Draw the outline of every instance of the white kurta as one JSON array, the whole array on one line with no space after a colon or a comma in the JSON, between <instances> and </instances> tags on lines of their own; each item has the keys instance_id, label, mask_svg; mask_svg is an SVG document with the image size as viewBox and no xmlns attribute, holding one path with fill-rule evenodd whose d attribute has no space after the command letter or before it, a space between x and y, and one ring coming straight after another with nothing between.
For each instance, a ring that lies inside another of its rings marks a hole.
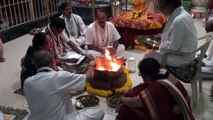
<instances>
[{"instance_id":1,"label":"white kurta","mask_svg":"<svg viewBox=\"0 0 213 120\"><path fill-rule=\"evenodd\" d=\"M86 30L85 36L86 38L86 45L92 45L96 47L103 48L107 48L109 46L113 46L113 42L119 40L121 36L120 35L112 23L108 22L105 23L105 27L104 29L100 27L96 21L91 24L90 24ZM114 57L121 56L125 49L124 45L119 44L118 49L117 47L116 55L115 53ZM89 50L88 53L93 55L93 57L103 56L103 54L99 52L93 50Z\"/></svg>"},{"instance_id":2,"label":"white kurta","mask_svg":"<svg viewBox=\"0 0 213 120\"><path fill-rule=\"evenodd\" d=\"M182 6L180 7L179 7L170 15L166 24L163 30L163 32L161 38L161 43L159 49L155 55L153 57L157 59L161 64L162 60L162 56L163 57L165 53L176 52L189 52L189 53L196 50L197 48L198 39L197 38L197 32L192 18L189 13L184 10ZM184 56L173 55L169 55L166 64L170 66L179 66L179 67L188 65L190 62L194 60L195 56L195 54L192 55L183 57Z\"/></svg>"},{"instance_id":3,"label":"white kurta","mask_svg":"<svg viewBox=\"0 0 213 120\"><path fill-rule=\"evenodd\" d=\"M53 49L55 55L57 55L57 57L61 58L65 49L70 49L70 50L73 48L68 47L67 43L70 42L71 42L77 46L79 45L74 41L70 40L64 33L63 31L61 34L57 35L54 34L50 28L50 26L48 23L47 27L41 32L45 32L49 34L51 38L51 41Z\"/></svg>"},{"instance_id":4,"label":"white kurta","mask_svg":"<svg viewBox=\"0 0 213 120\"><path fill-rule=\"evenodd\" d=\"M81 119L82 120L99 120L97 119L103 117L104 113L99 109L95 109L97 108L92 109L92 113L87 112L75 113L74 108L73 110L74 107L70 98L69 92L71 91L82 90L84 89L86 81L86 76L83 74L76 74L65 71L55 71L48 67L44 67L39 69L37 74L25 80L24 87L25 94L28 104L30 111L29 120L79 120L77 114ZM44 70L49 70L47 71L42 71ZM90 110L86 110L84 111L88 111ZM85 118L87 119L82 119Z\"/></svg>"},{"instance_id":5,"label":"white kurta","mask_svg":"<svg viewBox=\"0 0 213 120\"><path fill-rule=\"evenodd\" d=\"M81 45L85 44L85 36L84 38L86 28L84 23L81 17L78 15L72 13L71 16L71 18L69 19L63 15L60 16L60 18L64 19L66 26L66 28L64 32L67 36L70 39L77 42L80 46Z\"/></svg>"},{"instance_id":6,"label":"white kurta","mask_svg":"<svg viewBox=\"0 0 213 120\"><path fill-rule=\"evenodd\" d=\"M205 67L202 67L202 72L207 73L213 74L213 51L212 53L213 49L213 41L211 41L211 42L208 49L206 53L207 55L207 56L204 60L203 62L205 63Z\"/></svg>"}]
</instances>

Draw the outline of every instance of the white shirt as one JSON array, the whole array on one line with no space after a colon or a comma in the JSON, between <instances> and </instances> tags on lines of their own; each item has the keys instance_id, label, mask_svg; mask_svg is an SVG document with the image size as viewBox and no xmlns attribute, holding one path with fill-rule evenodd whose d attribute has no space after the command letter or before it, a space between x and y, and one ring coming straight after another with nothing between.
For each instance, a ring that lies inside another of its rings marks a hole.
<instances>
[{"instance_id":1,"label":"white shirt","mask_svg":"<svg viewBox=\"0 0 213 120\"><path fill-rule=\"evenodd\" d=\"M108 22L105 23L105 27L104 29L100 27L96 21L91 24L90 24L86 30L85 36L86 38L86 44L89 45L93 45L100 48L106 47L110 45L111 47L113 44L113 42L119 40L121 36L120 35L112 23Z\"/></svg>"},{"instance_id":2,"label":"white shirt","mask_svg":"<svg viewBox=\"0 0 213 120\"><path fill-rule=\"evenodd\" d=\"M44 67L39 69L37 74L27 79L26 80L24 84L24 89L26 97L29 107L30 111L29 120L75 120L74 112L72 108L73 108L70 98L69 93L71 91L82 90L84 89L86 80L86 76L82 74L76 74L65 71L55 71L48 67ZM41 70L50 70L47 72L45 72Z\"/></svg>"},{"instance_id":3,"label":"white shirt","mask_svg":"<svg viewBox=\"0 0 213 120\"><path fill-rule=\"evenodd\" d=\"M196 28L195 28L193 20L189 13L188 13L184 10L182 6L180 7L179 7L170 15L166 24L163 31L161 38L161 42L159 52L162 55L169 52L191 52L197 49L197 42L198 44L197 33ZM168 57L167 64L171 66L184 66L188 64L195 58L195 54L193 55L184 57L175 55L171 55Z\"/></svg>"},{"instance_id":4,"label":"white shirt","mask_svg":"<svg viewBox=\"0 0 213 120\"><path fill-rule=\"evenodd\" d=\"M57 56L61 58L64 50L65 49L69 48L67 44L68 42L72 42L74 45L78 46L78 44L74 41L70 40L65 34L64 32L60 33L59 35L55 35L50 28L50 27L49 23L44 30L42 32L48 33L50 35L52 44L54 50L53 50Z\"/></svg>"},{"instance_id":5,"label":"white shirt","mask_svg":"<svg viewBox=\"0 0 213 120\"><path fill-rule=\"evenodd\" d=\"M60 18L64 19L66 24L66 28L65 32L69 38L72 37L76 38L80 36L81 35L85 35L85 30L86 28L84 23L81 17L78 15L72 13L71 16L71 18L69 19L63 15L60 16Z\"/></svg>"}]
</instances>

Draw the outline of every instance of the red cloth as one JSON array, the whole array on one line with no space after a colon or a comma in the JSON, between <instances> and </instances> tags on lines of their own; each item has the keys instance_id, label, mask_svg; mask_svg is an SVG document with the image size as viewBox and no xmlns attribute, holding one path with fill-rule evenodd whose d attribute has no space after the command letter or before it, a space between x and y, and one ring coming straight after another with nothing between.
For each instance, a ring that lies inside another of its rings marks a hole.
<instances>
[{"instance_id":1,"label":"red cloth","mask_svg":"<svg viewBox=\"0 0 213 120\"><path fill-rule=\"evenodd\" d=\"M153 100L155 103L159 116L161 120L182 120L183 118L182 114L175 114L173 111L173 107L177 104L174 98L173 97L164 86L161 85L156 83L153 83L149 85L141 84L135 87L129 91L127 93L125 96L132 97L137 96L140 92L146 88L148 89L153 98ZM136 113L135 110L124 105L120 108L118 116L118 120L140 120L142 119L138 116L139 114L140 113ZM148 110L146 106L147 105L143 103L144 106L141 108L136 109L141 112L140 114L142 114L143 114L143 120L151 120L151 118ZM176 87L181 91L184 96L184 97L188 97L188 95L185 89L181 83L178 83Z\"/></svg>"},{"instance_id":2,"label":"red cloth","mask_svg":"<svg viewBox=\"0 0 213 120\"><path fill-rule=\"evenodd\" d=\"M213 2L211 2L209 3L207 8L211 10L213 9Z\"/></svg>"},{"instance_id":3,"label":"red cloth","mask_svg":"<svg viewBox=\"0 0 213 120\"><path fill-rule=\"evenodd\" d=\"M162 32L163 28L164 25L166 21L166 17L161 13L148 13L147 15L147 19L144 20L139 18L137 19L128 19L132 17L133 13L130 11L127 12L122 12L117 16L113 17L110 22L111 22L114 24L118 31L121 36L121 38L119 41L119 43L124 44L127 49L128 46L132 46L133 47L135 45L134 40L134 36L137 35L154 35Z\"/></svg>"},{"instance_id":4,"label":"red cloth","mask_svg":"<svg viewBox=\"0 0 213 120\"><path fill-rule=\"evenodd\" d=\"M129 45L130 46L134 47L132 46L136 45L134 42L134 37L137 35L155 35L162 32L163 28L158 29L144 30L135 29L131 28L123 27L116 27L116 28L121 36L121 40L120 38L119 43L125 45L126 49Z\"/></svg>"}]
</instances>

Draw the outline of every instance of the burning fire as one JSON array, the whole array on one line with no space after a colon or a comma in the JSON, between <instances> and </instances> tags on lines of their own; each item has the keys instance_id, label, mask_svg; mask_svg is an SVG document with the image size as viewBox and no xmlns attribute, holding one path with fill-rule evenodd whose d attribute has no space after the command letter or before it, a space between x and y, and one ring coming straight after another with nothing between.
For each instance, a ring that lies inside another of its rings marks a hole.
<instances>
[{"instance_id":1,"label":"burning fire","mask_svg":"<svg viewBox=\"0 0 213 120\"><path fill-rule=\"evenodd\" d=\"M118 70L121 66L121 64L118 64L117 60L111 56L110 57L110 53L106 48L105 53L105 54L104 58L106 62L104 65L104 66L97 65L97 69L103 71L107 70L108 71L118 71Z\"/></svg>"}]
</instances>

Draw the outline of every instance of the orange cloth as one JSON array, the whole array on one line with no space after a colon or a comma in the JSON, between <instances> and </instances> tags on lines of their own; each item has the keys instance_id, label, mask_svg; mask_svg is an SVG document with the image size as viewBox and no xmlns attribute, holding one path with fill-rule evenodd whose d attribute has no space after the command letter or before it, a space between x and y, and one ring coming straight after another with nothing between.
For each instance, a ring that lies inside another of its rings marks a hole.
<instances>
[{"instance_id":1,"label":"orange cloth","mask_svg":"<svg viewBox=\"0 0 213 120\"><path fill-rule=\"evenodd\" d=\"M139 18L135 19L132 19L132 18L134 14L134 12L130 11L128 12L121 12L118 16L114 17L111 21L116 27L126 27L135 29L146 30L162 28L163 24L166 22L166 18L163 14L159 13L146 13L142 14Z\"/></svg>"}]
</instances>

